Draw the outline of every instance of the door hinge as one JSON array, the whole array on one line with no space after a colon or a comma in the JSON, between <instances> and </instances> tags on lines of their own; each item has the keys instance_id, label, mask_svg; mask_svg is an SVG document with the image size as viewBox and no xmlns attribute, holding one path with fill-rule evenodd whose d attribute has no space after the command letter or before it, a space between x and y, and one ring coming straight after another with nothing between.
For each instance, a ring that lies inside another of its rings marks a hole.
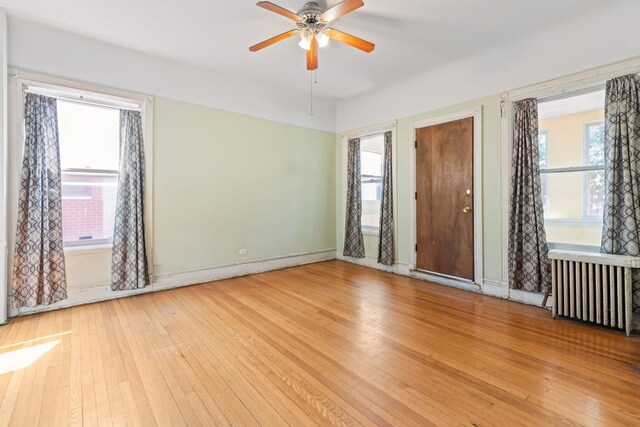
<instances>
[{"instance_id":1,"label":"door hinge","mask_svg":"<svg viewBox=\"0 0 640 427\"><path fill-rule=\"evenodd\" d=\"M415 250L417 253L418 249L418 245L416 242L415 246Z\"/></svg>"},{"instance_id":2,"label":"door hinge","mask_svg":"<svg viewBox=\"0 0 640 427\"><path fill-rule=\"evenodd\" d=\"M418 195L416 191L415 193L415 200L419 199L418 198Z\"/></svg>"},{"instance_id":3,"label":"door hinge","mask_svg":"<svg viewBox=\"0 0 640 427\"><path fill-rule=\"evenodd\" d=\"M417 143L418 143L416 139L415 143L414 147L415 147L416 150L417 148Z\"/></svg>"}]
</instances>

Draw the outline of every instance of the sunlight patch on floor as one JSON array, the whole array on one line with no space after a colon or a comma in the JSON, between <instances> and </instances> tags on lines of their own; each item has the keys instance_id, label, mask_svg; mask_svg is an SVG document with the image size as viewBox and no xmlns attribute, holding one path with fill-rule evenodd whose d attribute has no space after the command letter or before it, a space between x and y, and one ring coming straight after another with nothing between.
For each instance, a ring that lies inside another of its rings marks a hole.
<instances>
[{"instance_id":1,"label":"sunlight patch on floor","mask_svg":"<svg viewBox=\"0 0 640 427\"><path fill-rule=\"evenodd\" d=\"M54 337L59 337L63 335L66 335L71 334L72 331L64 331L66 332L62 332L45 336L41 337L10 344L8 345L0 346L0 351L6 349L10 347L22 346L28 343L50 339Z\"/></svg>"},{"instance_id":2,"label":"sunlight patch on floor","mask_svg":"<svg viewBox=\"0 0 640 427\"><path fill-rule=\"evenodd\" d=\"M0 354L0 375L12 372L26 368L32 364L58 344L61 342L58 340L49 342Z\"/></svg>"}]
</instances>

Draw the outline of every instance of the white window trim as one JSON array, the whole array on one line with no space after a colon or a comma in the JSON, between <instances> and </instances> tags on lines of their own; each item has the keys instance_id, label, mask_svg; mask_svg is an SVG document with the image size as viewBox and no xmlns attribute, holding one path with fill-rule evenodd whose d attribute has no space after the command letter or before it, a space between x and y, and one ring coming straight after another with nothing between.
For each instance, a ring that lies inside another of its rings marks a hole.
<instances>
[{"instance_id":1,"label":"white window trim","mask_svg":"<svg viewBox=\"0 0 640 427\"><path fill-rule=\"evenodd\" d=\"M30 72L11 67L8 74L9 80L8 90L9 130L8 156L9 160L8 198L10 208L8 214L9 234L8 239L9 243L8 272L12 272L17 221L18 199L24 142L24 96L26 87L32 92L89 102L99 100L100 104L119 108L140 109L142 116L144 141L145 149L145 234L151 281L155 278L153 266L154 245L153 232L153 97L132 92ZM90 253L111 253L111 245L98 244L85 246L65 247L65 257ZM8 284L13 280L10 276Z\"/></svg>"},{"instance_id":2,"label":"white window trim","mask_svg":"<svg viewBox=\"0 0 640 427\"><path fill-rule=\"evenodd\" d=\"M548 98L553 96L560 97L582 91L587 91L602 87L603 83L610 79L630 74L640 73L640 57L600 67L533 85L505 92L501 95L502 139L502 239L502 271L503 281L508 287L508 254L509 218L509 209L511 193L511 169L513 128L512 130L513 110L513 102L528 98Z\"/></svg>"},{"instance_id":3,"label":"white window trim","mask_svg":"<svg viewBox=\"0 0 640 427\"><path fill-rule=\"evenodd\" d=\"M346 205L347 185L347 156L348 140L354 138L377 134L388 131L392 131L392 169L393 191L394 233L394 247L397 247L397 232L398 226L397 203L397 190L396 192L397 174L396 166L397 162L396 141L396 120L361 128L342 133L342 163L343 173L342 204L343 208L342 213L342 219L344 222L344 217ZM379 237L379 227L362 226L361 228L363 235ZM397 254L394 254L394 265L397 261ZM340 255L342 252L342 248L337 248Z\"/></svg>"}]
</instances>

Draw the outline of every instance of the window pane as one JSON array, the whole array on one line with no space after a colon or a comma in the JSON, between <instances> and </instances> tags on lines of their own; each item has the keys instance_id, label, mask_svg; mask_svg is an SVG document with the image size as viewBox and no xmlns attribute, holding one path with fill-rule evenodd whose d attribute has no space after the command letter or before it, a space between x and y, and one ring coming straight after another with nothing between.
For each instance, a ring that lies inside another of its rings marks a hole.
<instances>
[{"instance_id":1,"label":"window pane","mask_svg":"<svg viewBox=\"0 0 640 427\"><path fill-rule=\"evenodd\" d=\"M362 226L368 228L379 228L380 206L382 194L382 174L383 162L384 140L384 133L378 133L361 138L361 161L362 205Z\"/></svg>"},{"instance_id":2,"label":"window pane","mask_svg":"<svg viewBox=\"0 0 640 427\"><path fill-rule=\"evenodd\" d=\"M381 201L382 186L381 182L365 182L363 179L362 188L362 200L364 201L368 200L373 201Z\"/></svg>"},{"instance_id":3,"label":"window pane","mask_svg":"<svg viewBox=\"0 0 640 427\"><path fill-rule=\"evenodd\" d=\"M585 128L586 133L587 149L587 163L590 165L604 165L604 123L587 124Z\"/></svg>"},{"instance_id":4,"label":"window pane","mask_svg":"<svg viewBox=\"0 0 640 427\"><path fill-rule=\"evenodd\" d=\"M119 158L119 109L109 108L58 100L58 113L61 163L62 169L84 169L117 170Z\"/></svg>"},{"instance_id":5,"label":"window pane","mask_svg":"<svg viewBox=\"0 0 640 427\"><path fill-rule=\"evenodd\" d=\"M548 135L546 131L540 131L538 136L539 158L539 164L540 168L548 168Z\"/></svg>"},{"instance_id":6,"label":"window pane","mask_svg":"<svg viewBox=\"0 0 640 427\"><path fill-rule=\"evenodd\" d=\"M545 228L547 235L547 240L552 243L564 243L600 246L602 227L602 211L603 193L601 183L603 183L603 171L595 172L571 172L565 173L543 174L543 178L547 181L547 189L548 199L545 211Z\"/></svg>"},{"instance_id":7,"label":"window pane","mask_svg":"<svg viewBox=\"0 0 640 427\"><path fill-rule=\"evenodd\" d=\"M58 100L58 109L61 165L63 170L62 177L62 212L63 238L65 245L105 243L112 241L114 221L119 162L119 111L115 109Z\"/></svg>"},{"instance_id":8,"label":"window pane","mask_svg":"<svg viewBox=\"0 0 640 427\"><path fill-rule=\"evenodd\" d=\"M363 200L362 207L362 225L368 227L379 227L380 203L379 201Z\"/></svg>"},{"instance_id":9,"label":"window pane","mask_svg":"<svg viewBox=\"0 0 640 427\"><path fill-rule=\"evenodd\" d=\"M547 174L541 174L541 193L543 204L543 210L546 216L547 211L548 213L549 207L549 188L548 179L549 175Z\"/></svg>"},{"instance_id":10,"label":"window pane","mask_svg":"<svg viewBox=\"0 0 640 427\"><path fill-rule=\"evenodd\" d=\"M539 135L544 134L543 139L546 146L546 164L543 168L563 168L602 164L599 160L603 158L603 128L599 127L604 120L604 91L595 92L557 100L543 102L539 102Z\"/></svg>"},{"instance_id":11,"label":"window pane","mask_svg":"<svg viewBox=\"0 0 640 427\"><path fill-rule=\"evenodd\" d=\"M587 173L587 179L588 181L586 190L587 194L586 200L587 204L586 209L586 215L602 218L603 214L604 199L605 195L604 186L604 171L592 171Z\"/></svg>"},{"instance_id":12,"label":"window pane","mask_svg":"<svg viewBox=\"0 0 640 427\"><path fill-rule=\"evenodd\" d=\"M365 151L361 151L361 174L367 176L376 176L380 177L382 174L382 154L373 152Z\"/></svg>"},{"instance_id":13,"label":"window pane","mask_svg":"<svg viewBox=\"0 0 640 427\"><path fill-rule=\"evenodd\" d=\"M62 177L63 234L65 243L89 242L93 240L112 239L115 214L117 184L118 178L116 173L110 174L75 173L63 172Z\"/></svg>"},{"instance_id":14,"label":"window pane","mask_svg":"<svg viewBox=\"0 0 640 427\"><path fill-rule=\"evenodd\" d=\"M548 242L577 245L600 246L602 227L602 212L604 200L604 112L605 98L604 89L594 92L539 102L539 141L542 195L544 211L545 227ZM603 170L570 172L560 171L545 172L545 170L588 167L595 166Z\"/></svg>"}]
</instances>

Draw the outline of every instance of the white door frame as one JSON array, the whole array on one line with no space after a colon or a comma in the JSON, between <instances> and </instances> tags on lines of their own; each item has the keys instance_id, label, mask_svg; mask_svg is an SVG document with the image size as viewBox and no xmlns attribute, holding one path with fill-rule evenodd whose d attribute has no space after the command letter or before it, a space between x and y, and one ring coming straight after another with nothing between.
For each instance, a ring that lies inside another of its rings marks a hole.
<instances>
[{"instance_id":1,"label":"white door frame","mask_svg":"<svg viewBox=\"0 0 640 427\"><path fill-rule=\"evenodd\" d=\"M416 130L422 128L441 124L471 117L474 119L473 165L474 169L473 183L474 198L473 202L474 224L474 283L480 286L483 282L483 221L482 188L482 135L482 106L413 122L411 129L413 133L413 141L416 141ZM414 148L410 150L410 190L409 197L411 205L410 212L411 216L410 225L410 271L416 271L417 259L415 248L417 243L417 205L415 197L416 187L416 151L414 143ZM456 280L444 280L450 284L455 285ZM468 281L460 279L461 284Z\"/></svg>"}]
</instances>

